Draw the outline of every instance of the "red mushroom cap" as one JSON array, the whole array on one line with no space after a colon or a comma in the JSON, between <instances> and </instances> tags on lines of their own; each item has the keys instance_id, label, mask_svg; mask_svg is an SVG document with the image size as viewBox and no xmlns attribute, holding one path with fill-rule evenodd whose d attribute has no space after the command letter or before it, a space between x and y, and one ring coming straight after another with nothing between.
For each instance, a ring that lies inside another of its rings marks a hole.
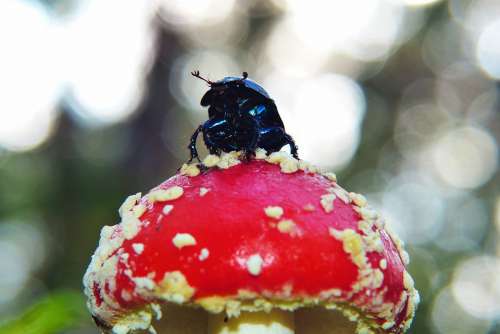
<instances>
[{"instance_id":1,"label":"red mushroom cap","mask_svg":"<svg viewBox=\"0 0 500 334\"><path fill-rule=\"evenodd\" d=\"M405 267L408 257L397 237L390 233L377 213L368 207L363 196L346 191L338 185L333 174L321 173L318 169L281 151L266 157L260 150L255 160L240 162L235 153L207 157L203 163L211 168L202 174L195 165L184 165L180 173L169 179L143 197L138 194L129 197L119 210L123 220L119 225L103 227L99 245L84 278L85 291L89 299L89 308L101 326L118 329L125 324L130 328L147 329L157 304L164 301L202 307L213 313L225 311L234 315L241 310L254 311L280 308L288 310L317 305L338 309L359 322L358 330L367 329L377 332L402 333L409 327L418 301L418 294Z\"/></svg>"}]
</instances>

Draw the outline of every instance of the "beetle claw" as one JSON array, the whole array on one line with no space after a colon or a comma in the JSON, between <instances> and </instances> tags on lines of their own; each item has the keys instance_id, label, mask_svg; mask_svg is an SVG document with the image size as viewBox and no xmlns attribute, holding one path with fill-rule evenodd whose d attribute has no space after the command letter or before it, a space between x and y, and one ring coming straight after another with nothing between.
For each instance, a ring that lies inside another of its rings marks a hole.
<instances>
[{"instance_id":1,"label":"beetle claw","mask_svg":"<svg viewBox=\"0 0 500 334\"><path fill-rule=\"evenodd\" d=\"M244 150L242 157L242 159L244 162L248 162L252 160L252 159L255 155L255 152L252 150Z\"/></svg>"},{"instance_id":2,"label":"beetle claw","mask_svg":"<svg viewBox=\"0 0 500 334\"><path fill-rule=\"evenodd\" d=\"M208 167L201 162L197 165L197 166L201 173L204 174L209 171L209 167Z\"/></svg>"}]
</instances>

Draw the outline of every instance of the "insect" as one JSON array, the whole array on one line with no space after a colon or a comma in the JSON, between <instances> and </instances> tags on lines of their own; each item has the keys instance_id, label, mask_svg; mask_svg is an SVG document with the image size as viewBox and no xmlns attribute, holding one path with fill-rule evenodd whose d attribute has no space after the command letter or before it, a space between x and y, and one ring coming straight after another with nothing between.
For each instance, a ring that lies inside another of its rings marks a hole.
<instances>
[{"instance_id":1,"label":"insect","mask_svg":"<svg viewBox=\"0 0 500 334\"><path fill-rule=\"evenodd\" d=\"M268 153L278 151L285 145L289 145L293 157L298 158L298 149L292 137L285 132L284 126L274 102L262 87L248 78L247 72L243 72L242 77L226 77L221 80L213 82L200 76L199 71L193 71L192 75L206 82L210 87L201 100L201 106L208 107L208 113L209 119L198 127L191 137L189 147L191 156L189 162L195 159L200 161L196 147L196 142L198 135L202 131L205 144L211 154L218 154L222 152L238 151L242 150L248 160L259 147L265 149Z\"/></svg>"}]
</instances>

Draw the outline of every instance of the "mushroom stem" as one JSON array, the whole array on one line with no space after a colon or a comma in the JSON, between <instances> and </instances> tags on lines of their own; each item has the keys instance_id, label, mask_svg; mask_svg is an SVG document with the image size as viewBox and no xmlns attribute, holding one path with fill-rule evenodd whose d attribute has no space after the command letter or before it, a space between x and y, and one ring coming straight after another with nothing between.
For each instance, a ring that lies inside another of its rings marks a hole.
<instances>
[{"instance_id":1,"label":"mushroom stem","mask_svg":"<svg viewBox=\"0 0 500 334\"><path fill-rule=\"evenodd\" d=\"M293 312L289 312L280 310L273 310L269 312L247 312L241 313L238 317L228 318L223 314L210 315L208 322L208 330L207 334L294 334L295 330L294 317Z\"/></svg>"},{"instance_id":2,"label":"mushroom stem","mask_svg":"<svg viewBox=\"0 0 500 334\"><path fill-rule=\"evenodd\" d=\"M168 333L169 334L194 334L207 333L205 332L207 325L207 312L199 308L183 307L176 304L170 303L162 307L162 311L163 315L160 320L153 324L158 334Z\"/></svg>"},{"instance_id":3,"label":"mushroom stem","mask_svg":"<svg viewBox=\"0 0 500 334\"><path fill-rule=\"evenodd\" d=\"M319 307L314 307L312 308L306 308L300 309L295 312L295 326L297 333L312 334L351 334L356 333L356 323L351 321L339 312L335 310L330 310Z\"/></svg>"}]
</instances>

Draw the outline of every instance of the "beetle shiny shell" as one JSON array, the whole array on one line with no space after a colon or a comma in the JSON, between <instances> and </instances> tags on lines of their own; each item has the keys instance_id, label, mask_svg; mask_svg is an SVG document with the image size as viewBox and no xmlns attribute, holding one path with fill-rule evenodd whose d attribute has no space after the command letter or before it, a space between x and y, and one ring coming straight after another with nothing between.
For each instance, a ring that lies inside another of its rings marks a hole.
<instances>
[{"instance_id":1,"label":"beetle shiny shell","mask_svg":"<svg viewBox=\"0 0 500 334\"><path fill-rule=\"evenodd\" d=\"M247 73L243 72L243 77L227 77L215 82L202 78L196 70L192 75L205 81L209 84L210 88L203 96L200 104L208 108L209 119L198 127L192 136L189 147L191 153L190 162L194 159L199 159L196 147L196 141L198 134L202 131L204 141L211 154L220 154L221 152L244 151L248 159L259 146L269 152L279 151L284 145L289 145L293 156L298 158L297 147L291 136L285 132L285 128L274 102L263 88L255 82L247 78Z\"/></svg>"}]
</instances>

